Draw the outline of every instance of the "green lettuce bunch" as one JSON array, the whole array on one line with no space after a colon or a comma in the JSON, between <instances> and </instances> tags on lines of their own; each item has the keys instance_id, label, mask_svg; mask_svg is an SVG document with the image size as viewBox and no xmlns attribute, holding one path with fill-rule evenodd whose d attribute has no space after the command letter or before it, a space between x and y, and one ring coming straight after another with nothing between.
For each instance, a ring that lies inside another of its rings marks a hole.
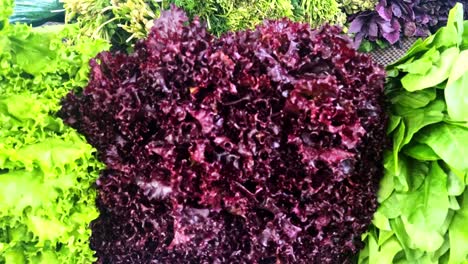
<instances>
[{"instance_id":1,"label":"green lettuce bunch","mask_svg":"<svg viewBox=\"0 0 468 264\"><path fill-rule=\"evenodd\" d=\"M366 247L359 256L359 263L381 263L459 264L468 263L468 192L466 187L468 180L468 22L463 20L463 7L458 3L450 13L447 25L425 40L419 39L401 59L387 68L389 76L386 91L391 103L391 115L388 132L393 144L392 149L387 151L384 160L385 173L378 196L380 205L374 217L373 226L365 236Z\"/></svg>"},{"instance_id":2,"label":"green lettuce bunch","mask_svg":"<svg viewBox=\"0 0 468 264\"><path fill-rule=\"evenodd\" d=\"M89 247L90 221L96 218L98 213L94 204L96 194L93 185L101 166L95 157L95 150L74 130L64 125L55 114L60 107L60 99L71 90L84 86L87 82L89 71L88 61L101 50L109 48L105 42L83 38L78 40L74 39L77 29L73 26L61 26L33 29L25 25L10 25L7 18L11 15L12 0L0 0L0 196L0 263L10 264L25 263L91 263L94 259L93 252Z\"/></svg>"}]
</instances>

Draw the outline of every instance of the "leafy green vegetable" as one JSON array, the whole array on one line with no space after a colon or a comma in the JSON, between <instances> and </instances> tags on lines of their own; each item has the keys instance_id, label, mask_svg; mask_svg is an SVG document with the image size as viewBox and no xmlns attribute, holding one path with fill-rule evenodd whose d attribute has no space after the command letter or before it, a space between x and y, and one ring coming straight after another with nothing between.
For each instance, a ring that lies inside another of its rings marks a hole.
<instances>
[{"instance_id":1,"label":"leafy green vegetable","mask_svg":"<svg viewBox=\"0 0 468 264\"><path fill-rule=\"evenodd\" d=\"M459 53L458 48L453 47L443 51L440 55L439 59L434 62L428 72L424 74L416 73L410 73L404 76L401 80L403 86L406 90L411 91L415 91L436 86L436 85L441 83L448 78L453 62L457 57ZM418 71L424 72L426 69L419 69L415 67Z\"/></svg>"},{"instance_id":2,"label":"leafy green vegetable","mask_svg":"<svg viewBox=\"0 0 468 264\"><path fill-rule=\"evenodd\" d=\"M468 121L468 102L468 50L463 50L459 55L457 59L454 64L457 67L453 67L448 80L447 86L445 89L445 98L447 102L447 109L450 117L455 120Z\"/></svg>"},{"instance_id":3,"label":"leafy green vegetable","mask_svg":"<svg viewBox=\"0 0 468 264\"><path fill-rule=\"evenodd\" d=\"M427 105L436 98L436 89L424 89L426 90L422 90L413 92L405 92L405 91L398 94L397 96L393 97L391 103L393 104L397 104L407 108L415 108L415 109L423 107Z\"/></svg>"},{"instance_id":4,"label":"leafy green vegetable","mask_svg":"<svg viewBox=\"0 0 468 264\"><path fill-rule=\"evenodd\" d=\"M422 161L435 161L440 159L440 158L429 146L425 144L414 143L403 149L404 154L414 159Z\"/></svg>"},{"instance_id":5,"label":"leafy green vegetable","mask_svg":"<svg viewBox=\"0 0 468 264\"><path fill-rule=\"evenodd\" d=\"M0 20L5 22L0 28L0 263L10 264L25 263L88 263L94 261L93 252L89 247L89 222L97 217L97 211L94 205L95 191L92 187L101 166L95 157L94 150L76 131L65 126L55 114L60 107L60 100L69 90L78 88L86 84L89 72L88 60L99 51L108 47L104 42L83 38L79 40L74 39L77 29L73 26L64 26L36 29L23 25L8 25L6 18L10 15L12 1L0 0Z\"/></svg>"},{"instance_id":6,"label":"leafy green vegetable","mask_svg":"<svg viewBox=\"0 0 468 264\"><path fill-rule=\"evenodd\" d=\"M416 140L431 147L437 155L441 157L445 162L454 168L463 171L468 171L468 163L466 158L468 155L468 129L458 126L442 123L427 128L420 131Z\"/></svg>"},{"instance_id":7,"label":"leafy green vegetable","mask_svg":"<svg viewBox=\"0 0 468 264\"><path fill-rule=\"evenodd\" d=\"M468 192L464 192L463 199L461 209L457 211L453 220L449 228L450 247L451 247L449 262L451 264L466 263L468 255L468 229L465 227L468 222Z\"/></svg>"},{"instance_id":8,"label":"leafy green vegetable","mask_svg":"<svg viewBox=\"0 0 468 264\"><path fill-rule=\"evenodd\" d=\"M346 16L341 10L337 0L258 0L254 1L244 0L157 0L148 1L142 0L63 0L66 11L66 21L79 23L80 35L108 40L116 46L126 47L132 44L137 40L145 37L153 24L153 20L160 16L160 11L168 8L172 3L182 8L193 17L197 16L206 23L211 32L219 35L228 31L251 29L260 24L266 19L275 19L288 18L292 20L308 22L313 28L327 23L343 25L346 21Z\"/></svg>"},{"instance_id":9,"label":"leafy green vegetable","mask_svg":"<svg viewBox=\"0 0 468 264\"><path fill-rule=\"evenodd\" d=\"M384 176L381 181L378 196L380 204L367 235L363 236L367 244L358 259L360 263L384 263L392 259L394 263L468 263L468 235L466 231L468 194L467 188L468 160L468 114L466 107L468 100L468 51L467 21L463 22L463 7L458 3L450 13L447 26L442 28L435 34L424 40L418 40L400 60L386 69L390 72L385 91L392 103L389 126L387 132L393 141L392 151L388 150L384 156Z\"/></svg>"}]
</instances>

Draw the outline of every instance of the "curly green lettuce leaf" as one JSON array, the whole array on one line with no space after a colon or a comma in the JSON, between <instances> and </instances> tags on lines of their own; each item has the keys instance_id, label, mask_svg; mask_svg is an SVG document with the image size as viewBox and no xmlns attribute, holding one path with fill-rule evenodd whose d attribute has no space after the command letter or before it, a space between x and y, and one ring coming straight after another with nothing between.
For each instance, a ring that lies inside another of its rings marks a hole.
<instances>
[{"instance_id":1,"label":"curly green lettuce leaf","mask_svg":"<svg viewBox=\"0 0 468 264\"><path fill-rule=\"evenodd\" d=\"M79 89L87 83L89 72L88 60L109 46L106 42L87 38L75 38L78 29L72 25L40 28L4 23L0 29L0 263L10 264L25 263L90 263L95 260L94 253L89 246L90 229L88 224L99 215L94 204L96 193L93 185L102 167L95 157L95 150L74 130L64 125L56 115L62 97L73 89ZM11 7L12 1L0 1L0 21L6 21L5 8Z\"/></svg>"},{"instance_id":2,"label":"curly green lettuce leaf","mask_svg":"<svg viewBox=\"0 0 468 264\"><path fill-rule=\"evenodd\" d=\"M94 260L93 253L89 247L88 240L91 232L88 228L88 224L97 217L98 213L94 205L96 193L92 186L98 175L100 164L95 158L94 149L75 131L63 125L61 120L48 114L52 106L47 99L40 99L27 93L0 96L0 255L0 262L11 263L85 263Z\"/></svg>"}]
</instances>

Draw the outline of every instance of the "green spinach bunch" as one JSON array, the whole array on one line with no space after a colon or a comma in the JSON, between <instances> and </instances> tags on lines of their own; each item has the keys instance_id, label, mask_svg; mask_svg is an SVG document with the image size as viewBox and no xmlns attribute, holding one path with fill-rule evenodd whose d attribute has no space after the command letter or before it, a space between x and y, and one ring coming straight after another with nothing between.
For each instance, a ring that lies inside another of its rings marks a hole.
<instances>
[{"instance_id":1,"label":"green spinach bunch","mask_svg":"<svg viewBox=\"0 0 468 264\"><path fill-rule=\"evenodd\" d=\"M468 262L468 192L466 188L468 180L468 21L463 21L463 7L458 3L450 13L447 25L425 40L418 40L402 58L387 68L389 77L387 83L386 92L391 104L388 132L392 142L392 149L385 154L385 173L378 196L380 205L374 217L373 225L365 236L366 246L359 256L359 263L442 263L459 264Z\"/></svg>"}]
</instances>

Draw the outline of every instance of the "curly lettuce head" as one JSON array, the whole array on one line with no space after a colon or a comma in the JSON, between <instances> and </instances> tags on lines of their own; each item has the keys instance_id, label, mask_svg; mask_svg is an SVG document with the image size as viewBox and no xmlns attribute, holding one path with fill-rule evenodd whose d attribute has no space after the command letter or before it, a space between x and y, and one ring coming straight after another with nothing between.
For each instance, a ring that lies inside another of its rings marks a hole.
<instances>
[{"instance_id":1,"label":"curly lettuce head","mask_svg":"<svg viewBox=\"0 0 468 264\"><path fill-rule=\"evenodd\" d=\"M97 217L97 211L94 204L96 193L92 187L101 165L95 158L93 148L71 128L65 126L55 114L59 107L61 97L71 89L75 89L86 84L89 71L88 60L107 47L105 43L84 38L74 39L76 29L71 26L33 29L25 25L12 25L7 22L11 13L12 1L0 0L0 195L0 263L12 264L21 263L88 263L94 260L94 253L89 247L89 222Z\"/></svg>"}]
</instances>

